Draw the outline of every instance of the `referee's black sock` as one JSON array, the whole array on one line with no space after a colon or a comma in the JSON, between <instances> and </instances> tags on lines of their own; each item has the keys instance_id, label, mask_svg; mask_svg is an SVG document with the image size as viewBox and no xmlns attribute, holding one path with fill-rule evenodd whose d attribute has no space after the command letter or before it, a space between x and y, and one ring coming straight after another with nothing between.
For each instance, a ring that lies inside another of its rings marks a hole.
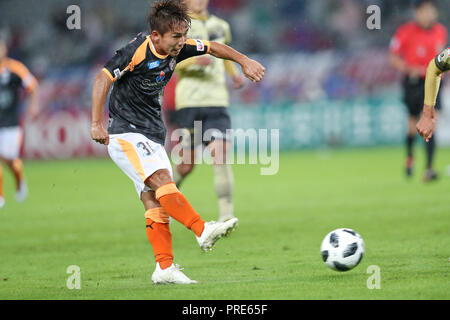
<instances>
[{"instance_id":1,"label":"referee's black sock","mask_svg":"<svg viewBox=\"0 0 450 320\"><path fill-rule=\"evenodd\" d=\"M430 169L432 168L433 161L435 150L435 138L436 137L432 136L429 141L426 145L427 164L427 168Z\"/></svg>"},{"instance_id":2,"label":"referee's black sock","mask_svg":"<svg viewBox=\"0 0 450 320\"><path fill-rule=\"evenodd\" d=\"M407 155L410 158L414 157L413 156L413 146L415 138L415 135L407 135L406 141Z\"/></svg>"}]
</instances>

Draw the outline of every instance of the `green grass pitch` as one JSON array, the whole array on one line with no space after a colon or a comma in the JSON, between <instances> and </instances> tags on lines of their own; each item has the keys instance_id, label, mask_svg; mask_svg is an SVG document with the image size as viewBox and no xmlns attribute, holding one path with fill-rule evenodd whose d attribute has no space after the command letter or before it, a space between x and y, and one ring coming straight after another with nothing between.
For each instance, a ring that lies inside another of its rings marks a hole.
<instances>
[{"instance_id":1,"label":"green grass pitch","mask_svg":"<svg viewBox=\"0 0 450 320\"><path fill-rule=\"evenodd\" d=\"M240 220L238 229L227 238L219 241L211 253L201 252L192 233L177 222L172 224L175 260L189 277L198 280L200 284L185 286L178 285L154 286L149 279L154 269L153 253L146 237L144 211L131 182L110 159L37 162L24 162L31 195L24 204L15 204L12 177L4 168L6 205L0 212L0 299L307 299L450 299L450 177L445 175L446 167L450 162L450 149L438 149L436 164L442 178L433 184L422 183L424 160L422 150L417 147L416 174L410 181L403 176L404 149L396 148L307 151L281 153L279 174L261 177L258 165L235 165L235 211ZM326 268L321 259L319 248L323 238L329 231L341 227L353 228L362 235L366 246L365 255L359 266L348 272L340 273ZM212 169L205 165L196 168L181 190L206 221L216 219L218 212L213 188ZM67 267L75 264L81 268L81 290L70 290L66 287ZM367 289L367 268L372 265L380 267L381 289Z\"/></svg>"}]
</instances>

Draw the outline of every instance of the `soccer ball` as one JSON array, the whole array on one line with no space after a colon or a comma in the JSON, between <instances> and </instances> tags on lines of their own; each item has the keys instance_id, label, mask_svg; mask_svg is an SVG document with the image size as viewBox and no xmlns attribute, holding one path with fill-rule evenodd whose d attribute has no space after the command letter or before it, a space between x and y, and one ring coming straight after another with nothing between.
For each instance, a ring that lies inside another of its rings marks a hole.
<instances>
[{"instance_id":1,"label":"soccer ball","mask_svg":"<svg viewBox=\"0 0 450 320\"><path fill-rule=\"evenodd\" d=\"M352 269L358 265L363 257L364 251L364 242L361 236L353 230L348 228L341 228L332 231L325 236L320 249L324 263L331 269L339 271L347 271Z\"/></svg>"}]
</instances>

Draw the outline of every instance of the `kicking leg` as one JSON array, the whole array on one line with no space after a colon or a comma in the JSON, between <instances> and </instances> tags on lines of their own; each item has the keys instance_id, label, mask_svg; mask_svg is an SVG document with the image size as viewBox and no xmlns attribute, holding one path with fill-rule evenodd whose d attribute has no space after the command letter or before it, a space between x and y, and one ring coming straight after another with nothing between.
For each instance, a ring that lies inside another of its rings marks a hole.
<instances>
[{"instance_id":1,"label":"kicking leg","mask_svg":"<svg viewBox=\"0 0 450 320\"><path fill-rule=\"evenodd\" d=\"M146 180L145 184L153 190L156 190L155 197L167 214L184 225L195 233L198 242L202 250L207 251L211 249L219 238L226 235L236 227L238 220L234 218L224 223L216 222L210 222L206 223L192 207L183 194L182 195L172 180L168 170L163 169L157 171Z\"/></svg>"}]
</instances>

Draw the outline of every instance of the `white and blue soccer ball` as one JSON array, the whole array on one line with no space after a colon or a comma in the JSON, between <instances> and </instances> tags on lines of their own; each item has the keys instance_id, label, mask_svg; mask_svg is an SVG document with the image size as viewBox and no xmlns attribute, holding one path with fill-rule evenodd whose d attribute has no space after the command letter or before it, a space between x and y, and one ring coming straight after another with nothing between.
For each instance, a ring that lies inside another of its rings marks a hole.
<instances>
[{"instance_id":1,"label":"white and blue soccer ball","mask_svg":"<svg viewBox=\"0 0 450 320\"><path fill-rule=\"evenodd\" d=\"M362 259L365 251L364 242L361 236L353 230L348 228L341 228L332 231L326 235L322 242L320 250L324 263L330 268L337 271L347 271L352 269L358 265Z\"/></svg>"}]
</instances>

